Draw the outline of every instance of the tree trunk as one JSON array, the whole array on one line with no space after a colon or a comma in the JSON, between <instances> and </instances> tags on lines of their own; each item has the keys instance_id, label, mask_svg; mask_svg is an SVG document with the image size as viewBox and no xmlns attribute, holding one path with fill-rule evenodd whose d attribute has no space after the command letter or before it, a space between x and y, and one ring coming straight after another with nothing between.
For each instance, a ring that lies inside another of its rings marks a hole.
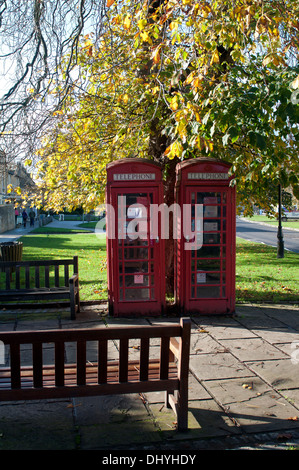
<instances>
[{"instance_id":1,"label":"tree trunk","mask_svg":"<svg viewBox=\"0 0 299 470\"><path fill-rule=\"evenodd\" d=\"M166 294L169 296L173 296L174 292L174 251L173 228L173 213L172 210L169 214L169 239L165 239L165 265L166 287ZM164 163L165 174L164 189L164 200L165 204L169 207L175 202L174 193L175 188L176 174L175 169L179 160L177 157L171 160L167 160L166 164Z\"/></svg>"},{"instance_id":2,"label":"tree trunk","mask_svg":"<svg viewBox=\"0 0 299 470\"><path fill-rule=\"evenodd\" d=\"M174 202L174 192L176 176L175 169L179 160L177 157L171 160L164 156L164 153L170 142L168 140L161 132L158 126L158 122L153 120L151 127L148 152L150 157L152 157L154 161L162 165L162 169L164 176L164 202L169 208ZM166 294L173 297L174 289L174 253L173 230L173 213L169 211L169 239L165 239L165 264L166 286Z\"/></svg>"}]
</instances>

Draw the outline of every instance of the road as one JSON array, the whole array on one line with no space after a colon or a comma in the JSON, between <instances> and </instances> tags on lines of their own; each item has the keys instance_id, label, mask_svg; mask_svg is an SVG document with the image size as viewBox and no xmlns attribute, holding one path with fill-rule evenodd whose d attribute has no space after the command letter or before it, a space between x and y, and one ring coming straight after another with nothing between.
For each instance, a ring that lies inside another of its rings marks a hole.
<instances>
[{"instance_id":1,"label":"road","mask_svg":"<svg viewBox=\"0 0 299 470\"><path fill-rule=\"evenodd\" d=\"M247 221L242 218L237 217L237 222L236 227L237 237L256 242L258 242L277 247L277 226L266 225ZM287 229L284 228L282 223L283 230L284 248L291 251L299 253L299 231Z\"/></svg>"}]
</instances>

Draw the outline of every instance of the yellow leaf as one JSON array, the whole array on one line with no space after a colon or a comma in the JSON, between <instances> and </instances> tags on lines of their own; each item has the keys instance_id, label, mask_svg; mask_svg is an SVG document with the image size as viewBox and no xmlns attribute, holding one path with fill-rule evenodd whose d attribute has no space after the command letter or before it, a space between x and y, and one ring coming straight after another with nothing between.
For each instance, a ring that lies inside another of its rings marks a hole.
<instances>
[{"instance_id":1,"label":"yellow leaf","mask_svg":"<svg viewBox=\"0 0 299 470\"><path fill-rule=\"evenodd\" d=\"M129 98L128 94L124 94L126 95L123 95L122 99L125 104L127 104L129 100Z\"/></svg>"},{"instance_id":2,"label":"yellow leaf","mask_svg":"<svg viewBox=\"0 0 299 470\"><path fill-rule=\"evenodd\" d=\"M161 46L157 47L154 51L152 55L153 62L156 64L160 62L160 47Z\"/></svg>"},{"instance_id":3,"label":"yellow leaf","mask_svg":"<svg viewBox=\"0 0 299 470\"><path fill-rule=\"evenodd\" d=\"M190 84L193 80L194 74L194 72L191 72L188 76L185 82L186 84Z\"/></svg>"},{"instance_id":4,"label":"yellow leaf","mask_svg":"<svg viewBox=\"0 0 299 470\"><path fill-rule=\"evenodd\" d=\"M147 24L147 20L146 19L142 19L138 21L138 26L140 30L143 30Z\"/></svg>"},{"instance_id":5,"label":"yellow leaf","mask_svg":"<svg viewBox=\"0 0 299 470\"><path fill-rule=\"evenodd\" d=\"M180 158L183 150L183 148L180 142L176 141L172 143L165 153L167 152L169 158L173 158L176 156Z\"/></svg>"},{"instance_id":6,"label":"yellow leaf","mask_svg":"<svg viewBox=\"0 0 299 470\"><path fill-rule=\"evenodd\" d=\"M185 123L185 120L181 120L176 127L176 131L178 132L183 142L185 142L186 137L187 135L187 131Z\"/></svg>"},{"instance_id":7,"label":"yellow leaf","mask_svg":"<svg viewBox=\"0 0 299 470\"><path fill-rule=\"evenodd\" d=\"M129 16L127 15L124 21L124 26L126 29L130 29L131 24L131 20Z\"/></svg>"},{"instance_id":8,"label":"yellow leaf","mask_svg":"<svg viewBox=\"0 0 299 470\"><path fill-rule=\"evenodd\" d=\"M178 22L174 21L172 21L169 26L169 28L172 32L172 30L177 30L178 28Z\"/></svg>"},{"instance_id":9,"label":"yellow leaf","mask_svg":"<svg viewBox=\"0 0 299 470\"><path fill-rule=\"evenodd\" d=\"M116 0L107 0L107 7L110 7L115 1Z\"/></svg>"},{"instance_id":10,"label":"yellow leaf","mask_svg":"<svg viewBox=\"0 0 299 470\"><path fill-rule=\"evenodd\" d=\"M174 111L176 111L178 108L178 97L175 95L171 100L170 104L170 108Z\"/></svg>"},{"instance_id":11,"label":"yellow leaf","mask_svg":"<svg viewBox=\"0 0 299 470\"><path fill-rule=\"evenodd\" d=\"M215 50L212 56L211 60L211 64L216 63L220 62L219 61L219 57L218 52L219 51Z\"/></svg>"},{"instance_id":12,"label":"yellow leaf","mask_svg":"<svg viewBox=\"0 0 299 470\"><path fill-rule=\"evenodd\" d=\"M143 41L145 42L149 40L150 38L147 32L141 32L140 35Z\"/></svg>"},{"instance_id":13,"label":"yellow leaf","mask_svg":"<svg viewBox=\"0 0 299 470\"><path fill-rule=\"evenodd\" d=\"M291 87L294 89L298 89L299 87L299 75L298 75L295 80L291 83Z\"/></svg>"},{"instance_id":14,"label":"yellow leaf","mask_svg":"<svg viewBox=\"0 0 299 470\"><path fill-rule=\"evenodd\" d=\"M267 55L264 59L262 63L264 67L265 66L266 66L273 61L273 56L271 54Z\"/></svg>"}]
</instances>

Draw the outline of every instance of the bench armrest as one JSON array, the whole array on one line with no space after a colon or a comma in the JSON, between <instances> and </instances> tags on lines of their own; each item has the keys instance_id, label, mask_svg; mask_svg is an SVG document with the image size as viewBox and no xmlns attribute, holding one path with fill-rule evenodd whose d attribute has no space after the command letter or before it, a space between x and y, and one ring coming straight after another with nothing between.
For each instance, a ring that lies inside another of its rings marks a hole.
<instances>
[{"instance_id":1,"label":"bench armrest","mask_svg":"<svg viewBox=\"0 0 299 470\"><path fill-rule=\"evenodd\" d=\"M75 274L73 275L69 278L69 283L71 284L75 284L77 282L78 284L79 278L78 274Z\"/></svg>"},{"instance_id":2,"label":"bench armrest","mask_svg":"<svg viewBox=\"0 0 299 470\"><path fill-rule=\"evenodd\" d=\"M170 351L174 354L177 359L179 358L179 343L175 338L171 337L170 339L170 343L169 347Z\"/></svg>"}]
</instances>

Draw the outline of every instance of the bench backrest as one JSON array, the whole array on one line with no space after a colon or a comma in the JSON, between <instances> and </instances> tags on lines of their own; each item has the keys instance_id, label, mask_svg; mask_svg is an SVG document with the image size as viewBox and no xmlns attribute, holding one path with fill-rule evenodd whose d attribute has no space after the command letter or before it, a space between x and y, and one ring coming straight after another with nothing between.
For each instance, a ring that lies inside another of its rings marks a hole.
<instances>
[{"instance_id":1,"label":"bench backrest","mask_svg":"<svg viewBox=\"0 0 299 470\"><path fill-rule=\"evenodd\" d=\"M96 341L98 354L97 364L97 384L107 384L108 344L109 340L119 340L119 353L118 374L120 383L128 381L129 352L129 340L140 339L138 367L140 381L148 381L149 369L149 362L150 338L161 338L159 359L160 363L160 380L168 380L169 363L173 358L172 350L178 358L178 374L180 380L188 380L188 374L190 339L190 319L180 318L180 324L173 324L154 326L112 327L91 329L75 329L9 332L0 333L0 341L10 346L11 389L21 389L21 344L32 344L33 383L33 387L43 388L43 344L54 343L55 387L62 387L65 383L65 344L74 342L76 346L76 362L74 369L77 376L77 385L86 385L86 370L88 366L86 347L88 341Z\"/></svg>"},{"instance_id":2,"label":"bench backrest","mask_svg":"<svg viewBox=\"0 0 299 470\"><path fill-rule=\"evenodd\" d=\"M71 259L53 260L39 260L17 261L0 262L0 291L5 291L13 289L26 289L46 287L67 287L69 284L69 279L72 274L78 274L78 257L76 256ZM72 272L70 274L70 267L73 266Z\"/></svg>"}]
</instances>

